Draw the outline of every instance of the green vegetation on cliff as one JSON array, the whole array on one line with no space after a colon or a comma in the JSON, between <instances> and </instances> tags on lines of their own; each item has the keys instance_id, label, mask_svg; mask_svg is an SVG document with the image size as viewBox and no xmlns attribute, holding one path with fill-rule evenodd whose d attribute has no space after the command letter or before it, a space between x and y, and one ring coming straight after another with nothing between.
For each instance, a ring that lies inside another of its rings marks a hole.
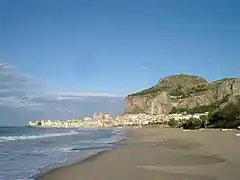
<instances>
[{"instance_id":1,"label":"green vegetation on cliff","mask_svg":"<svg viewBox=\"0 0 240 180\"><path fill-rule=\"evenodd\" d=\"M209 116L201 116L200 119L191 118L188 120L183 121L176 123L178 122L174 120L170 120L168 125L171 127L182 127L185 129L196 129L205 127L214 128L237 128L240 124L240 99L238 99L236 103L231 102L231 103L225 105L225 107L221 108L220 107L223 103L227 103L223 101L227 99L225 97L223 100L213 104L213 105L198 107L191 109L178 109L174 108L173 107L172 112L179 113L186 112L192 114L205 112L209 112Z\"/></svg>"},{"instance_id":2,"label":"green vegetation on cliff","mask_svg":"<svg viewBox=\"0 0 240 180\"><path fill-rule=\"evenodd\" d=\"M236 127L240 126L240 101L239 101L235 104L236 103L231 103L227 105L223 108L216 111L211 112L209 116L209 121L208 125L209 127L218 128L238 128Z\"/></svg>"},{"instance_id":3,"label":"green vegetation on cliff","mask_svg":"<svg viewBox=\"0 0 240 180\"><path fill-rule=\"evenodd\" d=\"M186 119L178 120L178 121L174 119L170 119L168 122L169 127L178 128L182 127L184 129L197 129L205 127L205 123L206 121L202 119L194 118L189 118L191 119Z\"/></svg>"},{"instance_id":4,"label":"green vegetation on cliff","mask_svg":"<svg viewBox=\"0 0 240 180\"><path fill-rule=\"evenodd\" d=\"M180 86L179 84L177 88L162 87L157 86L153 86L147 89L143 90L139 92L128 95L129 96L147 95L153 95L162 91L166 91L168 92L170 96L174 96L184 98L190 97L190 96L200 92L205 92L209 90L215 90L217 89L217 85L213 84L200 84L202 85L198 85L191 88L183 89L185 88Z\"/></svg>"},{"instance_id":5,"label":"green vegetation on cliff","mask_svg":"<svg viewBox=\"0 0 240 180\"><path fill-rule=\"evenodd\" d=\"M208 112L212 112L219 108L222 104L227 103L227 102L229 98L229 96L226 96L220 100L213 103L209 105L195 106L197 107L191 108L179 108L173 107L171 111L168 113L172 114L177 113L182 113L186 112L188 114L192 114Z\"/></svg>"},{"instance_id":6,"label":"green vegetation on cliff","mask_svg":"<svg viewBox=\"0 0 240 180\"><path fill-rule=\"evenodd\" d=\"M169 76L166 78L161 79L157 85L151 87L136 93L130 94L129 96L149 95L153 95L158 93L162 91L167 91L171 96L175 96L183 98L189 97L188 96L193 93L200 92L208 90L208 86L205 84L203 84L208 82L204 79L198 76L193 76L182 73L183 74L177 75L173 75Z\"/></svg>"},{"instance_id":7,"label":"green vegetation on cliff","mask_svg":"<svg viewBox=\"0 0 240 180\"><path fill-rule=\"evenodd\" d=\"M168 113L172 114L177 113L182 113L186 112L188 114L194 114L199 113L210 112L214 110L218 107L217 104L216 105L215 103L211 105L199 106L192 108L179 108L173 107L171 111Z\"/></svg>"},{"instance_id":8,"label":"green vegetation on cliff","mask_svg":"<svg viewBox=\"0 0 240 180\"><path fill-rule=\"evenodd\" d=\"M152 95L152 94L167 90L167 89L168 88L164 87L153 86L149 88L139 92L131 94L132 95L128 95L128 96L132 96L145 95Z\"/></svg>"},{"instance_id":9,"label":"green vegetation on cliff","mask_svg":"<svg viewBox=\"0 0 240 180\"><path fill-rule=\"evenodd\" d=\"M213 127L235 127L239 125L240 113L239 106L240 108L240 100L236 101L236 96L240 95L240 78L227 78L212 82L208 82L203 78L199 76L192 76L183 73L179 75L172 75L160 79L156 85L142 91L129 95L126 99L126 104L125 113L140 113L154 114L183 113L192 114L209 112L209 116L203 118L202 122L206 123L208 120L208 126ZM188 122L182 122L182 126L192 128L196 125L198 128L201 123L193 119ZM172 126L176 126L176 122L172 120L169 125Z\"/></svg>"}]
</instances>

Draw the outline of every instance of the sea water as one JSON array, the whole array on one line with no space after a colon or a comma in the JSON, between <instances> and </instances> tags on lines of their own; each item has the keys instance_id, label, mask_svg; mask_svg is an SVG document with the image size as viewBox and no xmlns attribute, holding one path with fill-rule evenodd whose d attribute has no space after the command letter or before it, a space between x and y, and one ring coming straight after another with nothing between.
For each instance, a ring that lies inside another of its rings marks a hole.
<instances>
[{"instance_id":1,"label":"sea water","mask_svg":"<svg viewBox=\"0 0 240 180\"><path fill-rule=\"evenodd\" d=\"M101 151L115 147L114 142L121 140L124 136L121 132L110 129L54 129L15 127L0 127L0 180L20 180L34 179L33 177L41 171L47 171L57 167L76 162L84 159Z\"/></svg>"}]
</instances>

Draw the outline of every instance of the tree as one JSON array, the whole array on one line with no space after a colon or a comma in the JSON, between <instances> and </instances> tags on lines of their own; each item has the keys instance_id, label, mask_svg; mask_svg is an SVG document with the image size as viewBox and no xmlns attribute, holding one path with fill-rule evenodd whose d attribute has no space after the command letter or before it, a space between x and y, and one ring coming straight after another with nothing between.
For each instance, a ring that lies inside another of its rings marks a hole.
<instances>
[{"instance_id":1,"label":"tree","mask_svg":"<svg viewBox=\"0 0 240 180\"><path fill-rule=\"evenodd\" d=\"M203 126L203 121L199 119L195 118L190 118L189 120L185 121L182 125L183 129L198 129L203 127L204 125Z\"/></svg>"},{"instance_id":2,"label":"tree","mask_svg":"<svg viewBox=\"0 0 240 180\"><path fill-rule=\"evenodd\" d=\"M37 125L38 123L38 126L41 126L42 125L40 121L38 121Z\"/></svg>"},{"instance_id":3,"label":"tree","mask_svg":"<svg viewBox=\"0 0 240 180\"><path fill-rule=\"evenodd\" d=\"M205 129L208 123L209 117L206 115L201 115L200 118L202 121L204 125L204 127Z\"/></svg>"},{"instance_id":4,"label":"tree","mask_svg":"<svg viewBox=\"0 0 240 180\"><path fill-rule=\"evenodd\" d=\"M178 121L177 121L173 118L168 121L168 125L171 127L177 127L178 125Z\"/></svg>"},{"instance_id":5,"label":"tree","mask_svg":"<svg viewBox=\"0 0 240 180\"><path fill-rule=\"evenodd\" d=\"M174 106L170 112L170 114L174 114L177 113L177 108Z\"/></svg>"},{"instance_id":6,"label":"tree","mask_svg":"<svg viewBox=\"0 0 240 180\"><path fill-rule=\"evenodd\" d=\"M181 77L182 75L182 77L187 76L189 75L185 73L181 73L179 76Z\"/></svg>"},{"instance_id":7,"label":"tree","mask_svg":"<svg viewBox=\"0 0 240 180\"><path fill-rule=\"evenodd\" d=\"M214 112L209 115L210 116L209 121L209 125L216 128L237 128L240 124L240 101L236 102L238 103L231 103L225 106L225 107Z\"/></svg>"}]
</instances>

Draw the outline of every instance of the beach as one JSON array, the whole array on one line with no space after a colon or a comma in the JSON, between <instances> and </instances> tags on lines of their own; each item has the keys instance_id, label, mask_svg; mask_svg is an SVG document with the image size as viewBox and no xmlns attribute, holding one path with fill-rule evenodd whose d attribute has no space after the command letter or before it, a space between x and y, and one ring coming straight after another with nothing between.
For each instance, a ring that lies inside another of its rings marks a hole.
<instances>
[{"instance_id":1,"label":"beach","mask_svg":"<svg viewBox=\"0 0 240 180\"><path fill-rule=\"evenodd\" d=\"M240 158L239 154L240 150L240 137L235 136L237 131L204 130L198 131L183 131L182 129L160 128L143 128L139 129L127 129L128 136L126 140L118 142L118 148L102 152L83 161L56 169L39 176L36 180L91 180L95 179L100 180L160 180L220 180L240 180Z\"/></svg>"}]
</instances>

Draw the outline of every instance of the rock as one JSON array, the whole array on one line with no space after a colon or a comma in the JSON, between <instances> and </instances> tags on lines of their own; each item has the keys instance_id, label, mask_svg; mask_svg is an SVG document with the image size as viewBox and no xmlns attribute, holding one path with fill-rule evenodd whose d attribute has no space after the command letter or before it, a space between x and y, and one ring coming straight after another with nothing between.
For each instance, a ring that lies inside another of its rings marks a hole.
<instances>
[{"instance_id":1,"label":"rock","mask_svg":"<svg viewBox=\"0 0 240 180\"><path fill-rule=\"evenodd\" d=\"M161 91L163 92L159 92L161 93L155 97L151 102L151 114L167 114L170 110L171 112L172 106L171 99L167 92L165 91Z\"/></svg>"},{"instance_id":2,"label":"rock","mask_svg":"<svg viewBox=\"0 0 240 180\"><path fill-rule=\"evenodd\" d=\"M235 102L239 100L235 98L240 96L240 78L228 78L220 80L213 82L208 82L203 78L198 76L180 75L172 75L165 78L160 79L157 85L150 88L134 94L128 95L125 100L125 113L136 113L159 114L168 114L172 109L174 107L178 109L192 109L198 107L206 106L210 106L217 103L220 108L231 102Z\"/></svg>"},{"instance_id":3,"label":"rock","mask_svg":"<svg viewBox=\"0 0 240 180\"><path fill-rule=\"evenodd\" d=\"M171 75L167 77L163 78L160 79L157 85L159 87L163 87L163 88L167 87L167 88L172 90L178 88L178 87L182 87L184 89L189 89L197 85L207 83L209 82L203 78L199 76L194 76L179 74L181 75Z\"/></svg>"},{"instance_id":4,"label":"rock","mask_svg":"<svg viewBox=\"0 0 240 180\"><path fill-rule=\"evenodd\" d=\"M227 96L228 95L230 95L232 97L240 95L240 78L232 78L230 79L226 79L219 81L216 82L219 86L217 91L218 95L218 100L219 100Z\"/></svg>"}]
</instances>

